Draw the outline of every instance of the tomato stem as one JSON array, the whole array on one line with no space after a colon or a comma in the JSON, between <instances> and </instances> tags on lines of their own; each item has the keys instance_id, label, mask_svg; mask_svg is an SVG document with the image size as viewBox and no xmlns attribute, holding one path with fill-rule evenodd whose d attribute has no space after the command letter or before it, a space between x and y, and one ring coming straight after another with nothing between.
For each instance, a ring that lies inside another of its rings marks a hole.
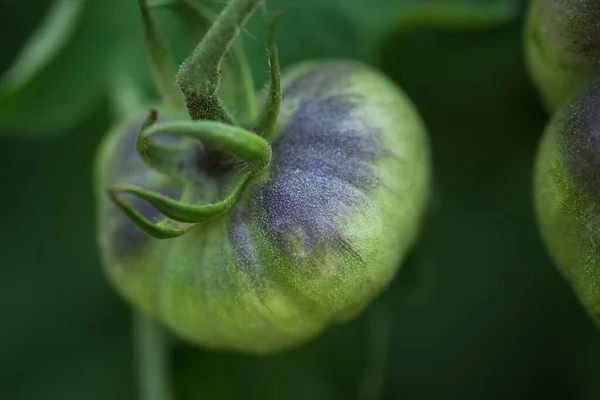
<instances>
[{"instance_id":1,"label":"tomato stem","mask_svg":"<svg viewBox=\"0 0 600 400\"><path fill-rule=\"evenodd\" d=\"M221 77L221 67L224 58L230 49L240 29L247 21L262 0L231 0L226 6L204 37L179 69L176 77L177 83L184 96L190 116L195 120L210 120L223 122L231 124L237 124L232 115L222 102L217 93L220 85Z\"/></svg>"},{"instance_id":2,"label":"tomato stem","mask_svg":"<svg viewBox=\"0 0 600 400\"><path fill-rule=\"evenodd\" d=\"M140 399L145 400L173 400L173 396L170 388L168 368L168 339L162 327L150 317L140 312L135 312L134 317L134 341L136 353L136 360L138 376L138 387Z\"/></svg>"},{"instance_id":3,"label":"tomato stem","mask_svg":"<svg viewBox=\"0 0 600 400\"><path fill-rule=\"evenodd\" d=\"M231 106L235 117L243 121L251 121L255 118L256 108L255 90L251 71L240 41L236 40L231 45L228 56L223 61L223 79L227 83L224 91L222 86L219 94L227 106ZM195 44L202 39L217 16L213 11L191 0L170 0L152 4L152 6L168 7L174 11L183 24L189 37Z\"/></svg>"}]
</instances>

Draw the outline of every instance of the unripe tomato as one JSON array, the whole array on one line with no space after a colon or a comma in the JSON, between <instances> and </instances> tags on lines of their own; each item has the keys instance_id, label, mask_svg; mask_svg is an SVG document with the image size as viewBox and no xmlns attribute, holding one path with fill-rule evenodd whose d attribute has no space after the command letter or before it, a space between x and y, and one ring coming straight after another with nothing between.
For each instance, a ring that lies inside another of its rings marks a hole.
<instances>
[{"instance_id":1,"label":"unripe tomato","mask_svg":"<svg viewBox=\"0 0 600 400\"><path fill-rule=\"evenodd\" d=\"M575 95L600 74L600 47L597 42L600 35L600 3L596 0L531 0L528 12L525 39L525 47L530 75L540 92L544 102L549 110L554 111L570 98Z\"/></svg>"},{"instance_id":2,"label":"unripe tomato","mask_svg":"<svg viewBox=\"0 0 600 400\"><path fill-rule=\"evenodd\" d=\"M186 234L167 240L154 239L140 230L104 193L114 184L136 184L178 199L183 193L176 179L147 168L136 152L136 137L143 114L115 128L105 139L97 160L97 177L99 236L106 271L119 291L137 306L156 317L185 339L210 347L264 353L288 348L311 338L332 322L348 320L362 310L390 281L416 238L426 206L429 186L429 149L425 128L414 106L394 83L370 67L354 61L307 62L290 69L282 78L283 95L277 124L271 139L272 161L262 173L251 178L233 207L225 214L196 225ZM197 204L216 202L232 189L232 178L240 171L239 162L214 162L205 148L198 147L190 153L192 183L185 188L185 198ZM130 202L150 220L159 220L163 216L138 197Z\"/></svg>"},{"instance_id":3,"label":"unripe tomato","mask_svg":"<svg viewBox=\"0 0 600 400\"><path fill-rule=\"evenodd\" d=\"M570 102L564 105L556 114L547 128L539 150L535 176L535 202L539 224L545 243L558 266L573 286L583 303L594 318L600 322L600 129L600 81L596 81Z\"/></svg>"}]
</instances>

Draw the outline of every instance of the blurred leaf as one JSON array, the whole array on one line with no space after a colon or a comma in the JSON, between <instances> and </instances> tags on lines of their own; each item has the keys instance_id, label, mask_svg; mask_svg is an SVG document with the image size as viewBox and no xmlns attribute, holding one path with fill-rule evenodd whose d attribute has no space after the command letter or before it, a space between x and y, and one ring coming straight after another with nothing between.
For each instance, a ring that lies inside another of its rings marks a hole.
<instances>
[{"instance_id":1,"label":"blurred leaf","mask_svg":"<svg viewBox=\"0 0 600 400\"><path fill-rule=\"evenodd\" d=\"M36 79L25 88L2 102L0 108L0 128L4 134L30 136L39 134L54 135L69 129L89 116L102 97L113 65L124 60L120 58L136 55L135 50L131 51L132 43L141 36L141 30L136 2L117 0L87 0L80 16L80 21L70 39L45 67L37 72ZM147 69L143 60L138 60L138 70Z\"/></svg>"},{"instance_id":2,"label":"blurred leaf","mask_svg":"<svg viewBox=\"0 0 600 400\"><path fill-rule=\"evenodd\" d=\"M33 135L37 133L52 134L71 127L86 117L112 84L113 76L124 73L139 79L141 85L148 88L147 63L141 43L141 25L136 2L119 0L87 0L82 11L82 2L75 0L58 0L55 11L50 13L48 28L40 28L42 32L49 31L52 35L35 35L32 40L34 44L27 47L6 76L7 93L0 100L0 127L6 134ZM454 21L470 24L474 21L501 20L513 17L511 1L507 0L499 5L475 6L473 2L450 4L440 1L424 4L410 0L378 0L374 5L372 0L309 0L295 4L287 0L270 0L244 32L255 32L257 36L250 36L249 56L257 82L263 84L268 78L268 66L264 48L266 28L270 13L278 9L286 9L285 23L280 24L278 35L282 67L307 58L324 58L347 57L368 60L374 56L370 53L375 43L398 19L413 24L417 21L421 24ZM172 33L178 29L163 29L163 33L173 41ZM461 10L472 12L466 15L455 11L457 5L462 3ZM475 12L468 11L475 7Z\"/></svg>"},{"instance_id":3,"label":"blurred leaf","mask_svg":"<svg viewBox=\"0 0 600 400\"><path fill-rule=\"evenodd\" d=\"M352 58L372 63L376 62L378 45L392 31L401 27L406 30L430 26L443 26L451 28L491 26L517 20L520 0L502 0L498 1L476 0L312 0L293 2L289 0L267 0L265 8L250 23L244 35L246 49L254 69L255 81L260 84L267 82L269 70L265 53L266 33L266 22L271 14L280 9L286 12L277 31L281 63L283 67L308 59L339 58Z\"/></svg>"},{"instance_id":4,"label":"blurred leaf","mask_svg":"<svg viewBox=\"0 0 600 400\"><path fill-rule=\"evenodd\" d=\"M382 311L390 315L390 339L383 371L378 376L383 382L381 399L436 400L569 398L594 400L600 395L599 374L600 336L545 252L535 225L531 202L531 169L538 139L547 120L524 70L521 43L521 21L464 26L442 23L430 30L420 22L406 29L406 14L379 11L383 1L343 0L298 2L277 0L269 1L269 12L282 7L288 12L279 29L281 61L287 65L305 58L354 57L376 63L411 96L430 130L435 178L435 202L418 245L388 289L355 321L328 329L322 336L291 352L269 357L255 357L177 346L172 366L179 399L355 399L366 376L373 339L368 332L372 317ZM129 323L126 306L110 289L101 272L94 244L91 162L98 139L110 123L109 115L99 115L62 137L34 142L2 137L0 172L3 184L3 252L0 285L3 328L0 332L0 399L133 399L134 380ZM141 40L141 29L133 1L105 0L105 6L96 6L96 16L104 24L95 31L100 60L105 74L97 93L103 93L116 70L143 83L149 81ZM263 41L248 32L264 36L268 14L260 12L244 35L245 46L252 49L252 65L261 83L269 76ZM391 23L367 52L361 44L369 21L379 21L379 12ZM389 0L390 7L419 3L414 1ZM168 23L161 26L175 46L179 36L171 36ZM495 2L472 0L483 7Z\"/></svg>"},{"instance_id":5,"label":"blurred leaf","mask_svg":"<svg viewBox=\"0 0 600 400\"><path fill-rule=\"evenodd\" d=\"M71 38L79 22L79 18L85 4L85 0L55 0L41 25L31 36L12 65L0 78L0 107L11 97L16 95L19 91L24 90L64 47Z\"/></svg>"},{"instance_id":6,"label":"blurred leaf","mask_svg":"<svg viewBox=\"0 0 600 400\"><path fill-rule=\"evenodd\" d=\"M592 325L549 258L539 238L531 204L531 169L538 141L547 119L526 74L522 57L522 23L517 21L476 30L441 27L407 31L401 26L387 39L380 50L382 67L407 93L420 111L430 133L436 186L435 205L417 249L395 282L391 308L396 311L390 373L394 377L386 388L387 398L401 393L405 399L485 399L577 398L577 383L566 372L572 362L573 343L586 342ZM409 308L404 290L407 284L421 284L421 299ZM402 275L411 271L412 280L403 284Z\"/></svg>"},{"instance_id":7,"label":"blurred leaf","mask_svg":"<svg viewBox=\"0 0 600 400\"><path fill-rule=\"evenodd\" d=\"M30 399L61 400L130 400L134 398L134 375L130 333L129 312L125 304L110 287L102 271L96 249L94 207L91 179L93 158L99 141L108 125L107 113L104 106L89 120L57 138L46 138L36 141L0 137L0 179L3 183L0 205L4 229L0 234L3 255L0 264L0 318L3 328L0 333L0 398L14 400Z\"/></svg>"},{"instance_id":8,"label":"blurred leaf","mask_svg":"<svg viewBox=\"0 0 600 400\"><path fill-rule=\"evenodd\" d=\"M3 37L2 44L2 52L0 56L0 75L10 67L31 35L39 26L43 21L47 11L50 8L52 0L26 0L27 7L23 7L24 2L21 0L5 0L0 2L0 25L6 31L11 33L10 36Z\"/></svg>"}]
</instances>

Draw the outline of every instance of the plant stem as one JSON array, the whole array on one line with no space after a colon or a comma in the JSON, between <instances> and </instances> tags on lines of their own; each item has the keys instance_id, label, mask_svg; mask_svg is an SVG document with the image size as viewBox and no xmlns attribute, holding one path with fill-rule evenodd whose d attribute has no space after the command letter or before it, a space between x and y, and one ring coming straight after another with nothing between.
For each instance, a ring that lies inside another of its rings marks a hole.
<instances>
[{"instance_id":1,"label":"plant stem","mask_svg":"<svg viewBox=\"0 0 600 400\"><path fill-rule=\"evenodd\" d=\"M376 400L381 398L385 380L387 356L391 334L391 319L389 311L383 306L374 310L369 324L369 331L367 341L366 364L364 378L360 385L358 399L361 400Z\"/></svg>"},{"instance_id":2,"label":"plant stem","mask_svg":"<svg viewBox=\"0 0 600 400\"><path fill-rule=\"evenodd\" d=\"M262 0L231 0L219 15L202 40L183 64L178 72L176 80L185 98L190 115L194 120L205 119L233 123L233 118L218 97L217 92L220 84L221 74L221 65L225 56L229 50L239 31Z\"/></svg>"},{"instance_id":3,"label":"plant stem","mask_svg":"<svg viewBox=\"0 0 600 400\"><path fill-rule=\"evenodd\" d=\"M255 90L252 76L246 56L241 45L241 40L232 41L227 57L223 60L221 79L226 83L220 87L219 92L226 106L233 106L233 114L235 118L245 122L255 120L256 107ZM211 10L203 6L194 0L163 0L159 2L152 2L153 6L171 7L182 21L190 38L195 45L203 39L218 15Z\"/></svg>"},{"instance_id":4,"label":"plant stem","mask_svg":"<svg viewBox=\"0 0 600 400\"><path fill-rule=\"evenodd\" d=\"M135 312L134 319L134 329L135 353L137 366L139 399L144 400L173 400L169 381L168 364L168 339L162 327L150 317L140 312Z\"/></svg>"}]
</instances>

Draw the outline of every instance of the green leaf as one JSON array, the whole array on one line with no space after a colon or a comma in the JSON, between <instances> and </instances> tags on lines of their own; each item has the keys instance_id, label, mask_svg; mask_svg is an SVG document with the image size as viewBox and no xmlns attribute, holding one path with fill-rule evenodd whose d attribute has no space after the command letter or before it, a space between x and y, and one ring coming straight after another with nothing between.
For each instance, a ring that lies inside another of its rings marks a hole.
<instances>
[{"instance_id":1,"label":"green leaf","mask_svg":"<svg viewBox=\"0 0 600 400\"><path fill-rule=\"evenodd\" d=\"M19 85L12 83L7 84L11 90L0 97L0 129L4 135L17 135L25 137L60 134L72 128L90 115L104 94L112 66L123 61L116 58L135 54L135 50L127 52L122 50L124 46L132 50L132 37L141 38L141 25L136 3L122 0L88 0L83 3L85 7L76 14L71 10L69 24L73 33L66 35L60 35L63 39L50 42L55 44L53 51L45 50L42 57L38 52L26 51L25 54L38 54L20 57L19 65L29 60L38 60L37 65L28 67L32 72L10 72L8 82L25 82ZM145 60L141 59L137 68L143 71L147 70ZM63 14L57 20L65 22ZM62 31L70 32L63 26ZM14 65L11 71L16 71Z\"/></svg>"},{"instance_id":2,"label":"green leaf","mask_svg":"<svg viewBox=\"0 0 600 400\"><path fill-rule=\"evenodd\" d=\"M265 53L266 41L266 28L270 15L279 10L284 10L285 14L278 28L277 39L282 67L307 59L339 58L343 57L357 59L374 64L378 62L378 53L379 45L386 36L400 27L407 31L423 27L438 27L472 29L498 25L515 20L519 17L520 0L503 0L499 1L477 0L307 0L300 2L292 2L288 0L267 0L265 9L254 18L249 25L249 31L243 36L255 77L255 81L262 84L268 80L268 66Z\"/></svg>"},{"instance_id":3,"label":"green leaf","mask_svg":"<svg viewBox=\"0 0 600 400\"><path fill-rule=\"evenodd\" d=\"M41 45L35 46L47 48L35 69L28 56L14 65L25 65L36 74L22 72L19 79L10 78L9 82L20 81L28 84L19 86L21 90L12 96L3 96L0 102L0 126L5 132L25 134L39 132L50 133L54 131L67 129L86 115L96 102L106 78L118 70L126 70L134 75L146 69L146 58L140 59L139 43L141 35L141 26L136 3L132 1L98 0L88 0L83 13L79 7L77 15L73 12L64 12L65 7L74 4L74 0L59 0L55 8L60 10L49 14L60 17L48 18L53 24L46 22L43 26L52 26L59 40L50 40L43 35L35 35ZM344 2L331 2L336 6L322 5L329 2L314 1L308 6L295 7L284 1L266 1L270 9L290 9L286 19L287 23L304 25L306 21L315 20L327 26L328 21L337 19ZM316 47L309 46L287 46L287 58L293 60L313 55L305 51ZM263 41L259 45L255 66L262 69L266 62ZM262 35L266 33L266 20L255 17L255 30ZM350 55L355 43L351 37L346 37L344 53ZM332 43L332 47L340 47L338 42L330 40L317 40L317 44ZM235 84L224 82L224 88L238 88ZM304 52L294 56L295 47ZM326 47L321 55L328 54L330 49ZM281 33L282 43L286 42L285 35ZM9 83L8 87L17 87L16 83ZM360 4L362 0L348 3ZM12 72L6 76L12 77L16 75ZM54 46L45 46L49 41ZM18 70L14 66L11 71Z\"/></svg>"},{"instance_id":4,"label":"green leaf","mask_svg":"<svg viewBox=\"0 0 600 400\"><path fill-rule=\"evenodd\" d=\"M114 75L129 77L150 94L147 60L143 52L139 11L135 1L111 0L57 0L45 21L3 78L0 93L0 129L7 134L28 136L60 134L86 118L106 93L106 88L114 86ZM265 52L268 20L276 10L286 10L286 15L277 31L282 67L309 58L349 57L375 63L377 44L386 33L400 25L411 27L433 24L459 25L488 24L514 17L515 1L489 2L437 1L424 3L414 0L344 0L291 2L287 0L269 0L242 35L256 81L261 85L268 80L268 64ZM182 32L172 28L168 23L161 26L163 33L177 47L181 47L182 38L173 36L173 32ZM224 78L223 88L235 90L243 85Z\"/></svg>"},{"instance_id":5,"label":"green leaf","mask_svg":"<svg viewBox=\"0 0 600 400\"><path fill-rule=\"evenodd\" d=\"M16 95L34 81L39 74L58 54L72 37L80 20L80 16L86 0L55 0L48 11L44 21L32 35L22 49L17 58L10 67L0 78L0 104L9 100L9 98Z\"/></svg>"},{"instance_id":6,"label":"green leaf","mask_svg":"<svg viewBox=\"0 0 600 400\"><path fill-rule=\"evenodd\" d=\"M525 73L521 45L520 21L505 26L481 30L451 28L398 30L373 46L385 73L402 86L418 106L431 132L436 180L436 199L419 244L387 291L356 320L330 329L310 343L288 353L267 357L252 357L181 346L174 349L172 369L177 399L355 399L369 363L368 322L381 307L391 312L391 331L380 399L600 399L600 337L570 289L551 262L540 241L530 202L531 168L539 135L547 118ZM0 200L3 220L0 296L4 329L0 329L0 354L1 398L29 400L44 399L129 400L136 399L130 323L125 302L111 289L101 271L94 239L94 208L90 188L91 162L104 125L110 124L110 117L102 113L61 138L33 142L0 136L0 178L4 195ZM378 11L379 1L345 0L355 17L342 16L337 11L343 0L304 1L315 6L313 20L303 1L268 2L270 11L284 7L288 12L278 31L282 61L288 65L296 58L363 54L351 42L362 35L352 21ZM107 1L98 16L104 27L96 32L99 39L108 36L115 42L100 50L110 71L120 71L140 82L149 82L134 0ZM254 68L266 82L268 71L263 40L245 32L245 45L258 48ZM252 34L264 34L269 15L258 13ZM290 27L294 9L304 9L303 17ZM319 13L329 7L328 17Z\"/></svg>"}]
</instances>

